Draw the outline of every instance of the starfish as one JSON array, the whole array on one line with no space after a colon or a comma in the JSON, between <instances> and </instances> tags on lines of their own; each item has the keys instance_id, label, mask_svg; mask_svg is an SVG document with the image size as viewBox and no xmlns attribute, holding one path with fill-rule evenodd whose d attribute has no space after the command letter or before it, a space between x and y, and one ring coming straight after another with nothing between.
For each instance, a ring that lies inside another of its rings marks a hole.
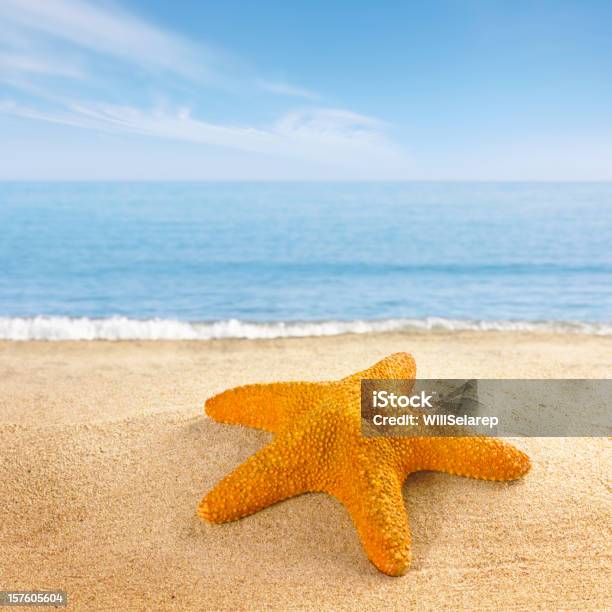
<instances>
[{"instance_id":1,"label":"starfish","mask_svg":"<svg viewBox=\"0 0 612 612\"><path fill-rule=\"evenodd\" d=\"M333 496L348 510L369 560L381 571L392 576L402 575L409 567L411 558L408 520L402 495L402 483L410 473L423 470L438 471L485 480L514 480L525 474L530 468L529 458L519 450L497 438L479 437L414 437L410 438L366 437L361 434L360 379L415 379L416 367L413 356L397 352L366 370L336 381L326 382L284 382L248 385L228 390L207 400L205 406L206 413L219 422L245 425L275 433L272 442L253 455L222 480L204 497L198 508L199 517L209 522L220 523L238 519L285 499L307 492L324 492Z\"/></svg>"}]
</instances>

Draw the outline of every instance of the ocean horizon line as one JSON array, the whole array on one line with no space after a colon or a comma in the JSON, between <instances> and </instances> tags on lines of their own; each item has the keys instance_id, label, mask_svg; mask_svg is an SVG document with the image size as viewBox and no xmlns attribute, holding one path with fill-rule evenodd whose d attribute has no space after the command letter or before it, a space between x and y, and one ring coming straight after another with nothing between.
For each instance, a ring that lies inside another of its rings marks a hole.
<instances>
[{"instance_id":1,"label":"ocean horizon line","mask_svg":"<svg viewBox=\"0 0 612 612\"><path fill-rule=\"evenodd\" d=\"M237 339L267 339L334 336L344 334L363 334L380 332L493 331L503 331L580 334L605 336L612 335L612 322L501 320L454 319L440 317L303 321L280 321L258 322L241 320L236 318L214 321L191 321L169 318L136 319L118 315L100 318L37 315L33 317L0 317L0 340L17 341L46 340L51 341L74 340L192 340Z\"/></svg>"},{"instance_id":2,"label":"ocean horizon line","mask_svg":"<svg viewBox=\"0 0 612 612\"><path fill-rule=\"evenodd\" d=\"M434 179L341 179L269 178L258 179L254 178L236 178L232 179L214 178L8 178L0 178L0 184L102 184L106 183L117 184L228 184L332 184L362 184L431 185L439 184L470 185L476 184L491 185L607 185L612 184L612 179L608 178L588 179L545 179L487 179L483 178L463 179L444 178Z\"/></svg>"}]
</instances>

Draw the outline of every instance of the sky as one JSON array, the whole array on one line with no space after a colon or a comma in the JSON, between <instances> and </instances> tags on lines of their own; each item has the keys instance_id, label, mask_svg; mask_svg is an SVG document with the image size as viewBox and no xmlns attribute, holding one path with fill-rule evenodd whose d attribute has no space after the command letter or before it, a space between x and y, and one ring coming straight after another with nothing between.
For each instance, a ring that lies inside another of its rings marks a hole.
<instances>
[{"instance_id":1,"label":"sky","mask_svg":"<svg viewBox=\"0 0 612 612\"><path fill-rule=\"evenodd\" d=\"M612 2L605 0L489 0L353 1L185 0L176 3L163 0L0 0L0 180L601 180L612 180Z\"/></svg>"}]
</instances>

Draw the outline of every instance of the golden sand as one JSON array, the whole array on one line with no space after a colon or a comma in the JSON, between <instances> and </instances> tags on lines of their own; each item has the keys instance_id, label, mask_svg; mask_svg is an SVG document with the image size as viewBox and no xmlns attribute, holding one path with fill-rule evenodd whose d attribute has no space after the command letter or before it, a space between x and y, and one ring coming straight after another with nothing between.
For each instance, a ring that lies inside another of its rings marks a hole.
<instances>
[{"instance_id":1,"label":"golden sand","mask_svg":"<svg viewBox=\"0 0 612 612\"><path fill-rule=\"evenodd\" d=\"M350 335L330 338L262 341L0 343L0 483L0 589L66 589L72 609L377 609L459 607L599 609L612 606L612 585L610 441L606 439L513 439L513 443L528 453L534 466L525 479L511 484L477 481L432 473L412 474L403 488L412 526L413 564L406 576L392 579L378 572L365 557L346 511L338 502L323 494L296 497L239 521L222 525L204 525L196 515L197 502L217 481L271 439L268 433L215 423L203 415L202 405L205 398L233 385L275 380L340 378L398 350L414 353L421 377L561 378L612 376L612 337L494 332Z\"/></svg>"}]
</instances>

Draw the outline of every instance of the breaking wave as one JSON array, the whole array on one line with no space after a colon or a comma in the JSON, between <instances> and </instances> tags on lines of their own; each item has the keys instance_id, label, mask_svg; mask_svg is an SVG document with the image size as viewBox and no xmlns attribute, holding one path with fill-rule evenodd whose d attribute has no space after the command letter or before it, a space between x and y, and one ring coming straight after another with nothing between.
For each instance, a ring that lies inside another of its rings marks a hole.
<instances>
[{"instance_id":1,"label":"breaking wave","mask_svg":"<svg viewBox=\"0 0 612 612\"><path fill-rule=\"evenodd\" d=\"M191 322L159 318L142 320L116 316L98 319L51 316L39 316L31 318L0 317L0 339L7 340L181 340L204 340L229 338L262 339L327 336L349 333L360 334L372 332L401 331L516 331L557 332L602 335L612 335L612 323L499 321L460 320L440 318L427 318L421 319L401 318L381 320L326 321L314 322L281 322L259 323L242 321L234 319L214 322Z\"/></svg>"}]
</instances>

